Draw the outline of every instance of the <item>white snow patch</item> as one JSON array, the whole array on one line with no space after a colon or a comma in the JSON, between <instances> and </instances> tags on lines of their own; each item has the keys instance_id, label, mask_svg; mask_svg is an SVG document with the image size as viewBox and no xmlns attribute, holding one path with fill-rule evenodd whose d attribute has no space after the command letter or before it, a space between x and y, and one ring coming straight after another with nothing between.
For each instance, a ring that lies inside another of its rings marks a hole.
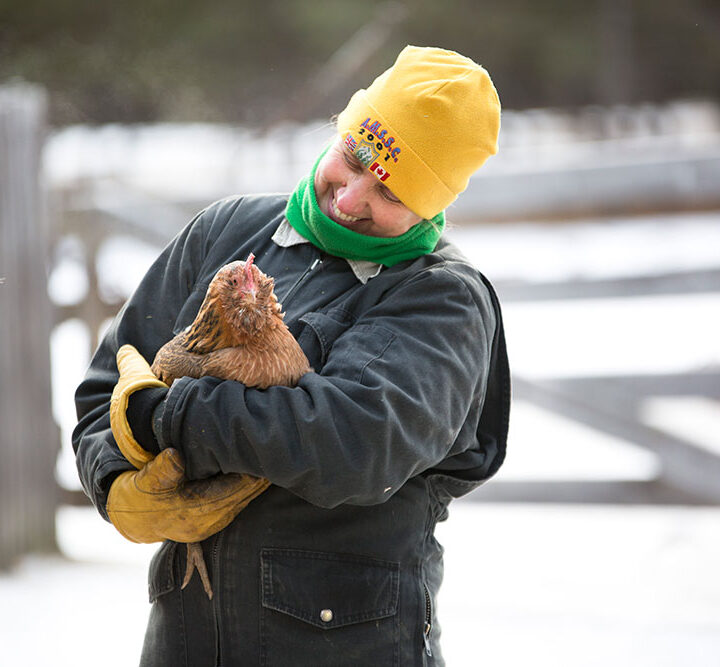
<instances>
[{"instance_id":1,"label":"white snow patch","mask_svg":"<svg viewBox=\"0 0 720 667\"><path fill-rule=\"evenodd\" d=\"M657 215L629 218L611 218L550 224L534 222L498 224L450 228L448 235L490 280L525 280L530 282L603 279L653 275L662 273L720 268L720 212Z\"/></svg>"},{"instance_id":2,"label":"white snow patch","mask_svg":"<svg viewBox=\"0 0 720 667\"><path fill-rule=\"evenodd\" d=\"M701 447L716 455L720 455L720 401L698 396L664 396L648 398L641 407L640 414L642 420L649 425L667 432Z\"/></svg>"},{"instance_id":3,"label":"white snow patch","mask_svg":"<svg viewBox=\"0 0 720 667\"><path fill-rule=\"evenodd\" d=\"M627 375L632 374L657 374L701 370L720 366L720 348L717 343L718 317L720 310L720 293L558 301L512 302L502 306L510 363L514 372L525 378Z\"/></svg>"},{"instance_id":4,"label":"white snow patch","mask_svg":"<svg viewBox=\"0 0 720 667\"><path fill-rule=\"evenodd\" d=\"M480 505L458 502L452 506L449 520L437 528L438 539L445 546L445 580L438 606L446 662L454 667L474 667L482 663L499 667L536 666L615 667L711 667L720 655L720 579L715 574L720 557L720 509L578 506Z\"/></svg>"},{"instance_id":5,"label":"white snow patch","mask_svg":"<svg viewBox=\"0 0 720 667\"><path fill-rule=\"evenodd\" d=\"M512 408L512 416L505 462L492 482L529 480L562 481L574 480L579 481L651 480L659 473L659 462L653 454L627 441L610 436L580 423L543 409L524 401L514 400Z\"/></svg>"}]
</instances>

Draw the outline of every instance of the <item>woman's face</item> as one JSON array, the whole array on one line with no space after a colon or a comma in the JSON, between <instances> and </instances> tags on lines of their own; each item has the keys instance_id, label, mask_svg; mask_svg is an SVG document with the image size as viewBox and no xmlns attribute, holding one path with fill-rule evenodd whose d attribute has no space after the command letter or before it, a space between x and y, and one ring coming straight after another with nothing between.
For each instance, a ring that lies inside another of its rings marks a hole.
<instances>
[{"instance_id":1,"label":"woman's face","mask_svg":"<svg viewBox=\"0 0 720 667\"><path fill-rule=\"evenodd\" d=\"M315 175L314 184L317 200L321 211L335 222L351 230L365 235L379 237L394 237L402 235L422 219L401 203L383 183L356 158L338 137L319 163Z\"/></svg>"}]
</instances>

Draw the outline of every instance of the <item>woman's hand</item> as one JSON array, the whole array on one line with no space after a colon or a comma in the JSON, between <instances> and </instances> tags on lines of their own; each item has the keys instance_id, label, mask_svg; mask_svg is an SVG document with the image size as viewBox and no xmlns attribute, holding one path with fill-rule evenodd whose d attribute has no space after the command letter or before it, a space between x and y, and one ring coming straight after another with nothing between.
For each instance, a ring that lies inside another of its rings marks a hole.
<instances>
[{"instance_id":1,"label":"woman's hand","mask_svg":"<svg viewBox=\"0 0 720 667\"><path fill-rule=\"evenodd\" d=\"M108 517L119 532L130 541L141 543L161 542L168 539L185 543L201 541L225 528L247 504L268 487L270 482L249 475L227 474L197 481L185 481L183 458L177 450L168 447L138 471L130 471L120 474L111 485L107 505Z\"/></svg>"},{"instance_id":2,"label":"woman's hand","mask_svg":"<svg viewBox=\"0 0 720 667\"><path fill-rule=\"evenodd\" d=\"M167 389L167 385L156 377L151 370L149 364L139 352L131 345L126 344L119 349L116 356L117 364L120 376L112 394L110 406L110 422L113 435L118 446L123 455L135 468L140 469L153 458L153 454L145 450L137 441L134 436L127 418L128 401L131 394L142 389L150 387L159 387Z\"/></svg>"}]
</instances>

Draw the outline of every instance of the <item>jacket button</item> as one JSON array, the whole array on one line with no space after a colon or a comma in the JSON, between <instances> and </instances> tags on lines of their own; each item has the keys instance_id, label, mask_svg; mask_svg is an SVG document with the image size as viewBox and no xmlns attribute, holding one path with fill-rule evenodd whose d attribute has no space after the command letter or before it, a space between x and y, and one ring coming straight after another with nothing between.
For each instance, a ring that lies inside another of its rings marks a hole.
<instances>
[{"instance_id":1,"label":"jacket button","mask_svg":"<svg viewBox=\"0 0 720 667\"><path fill-rule=\"evenodd\" d=\"M320 618L323 622L328 623L332 621L333 619L333 614L332 610L328 609L323 609L320 613Z\"/></svg>"}]
</instances>

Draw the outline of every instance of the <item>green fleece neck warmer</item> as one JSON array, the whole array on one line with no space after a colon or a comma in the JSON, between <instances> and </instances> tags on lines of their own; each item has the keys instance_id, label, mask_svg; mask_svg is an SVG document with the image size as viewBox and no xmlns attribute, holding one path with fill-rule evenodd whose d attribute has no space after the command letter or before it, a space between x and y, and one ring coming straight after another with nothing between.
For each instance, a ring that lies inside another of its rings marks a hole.
<instances>
[{"instance_id":1,"label":"green fleece neck warmer","mask_svg":"<svg viewBox=\"0 0 720 667\"><path fill-rule=\"evenodd\" d=\"M323 151L313 167L309 175L302 179L289 199L285 214L292 227L305 238L316 246L329 254L353 260L369 261L388 266L432 252L435 248L445 224L444 212L440 213L431 220L422 220L400 236L387 238L369 236L357 233L338 224L323 213L318 206L314 185L314 177L319 163L326 151Z\"/></svg>"}]
</instances>

